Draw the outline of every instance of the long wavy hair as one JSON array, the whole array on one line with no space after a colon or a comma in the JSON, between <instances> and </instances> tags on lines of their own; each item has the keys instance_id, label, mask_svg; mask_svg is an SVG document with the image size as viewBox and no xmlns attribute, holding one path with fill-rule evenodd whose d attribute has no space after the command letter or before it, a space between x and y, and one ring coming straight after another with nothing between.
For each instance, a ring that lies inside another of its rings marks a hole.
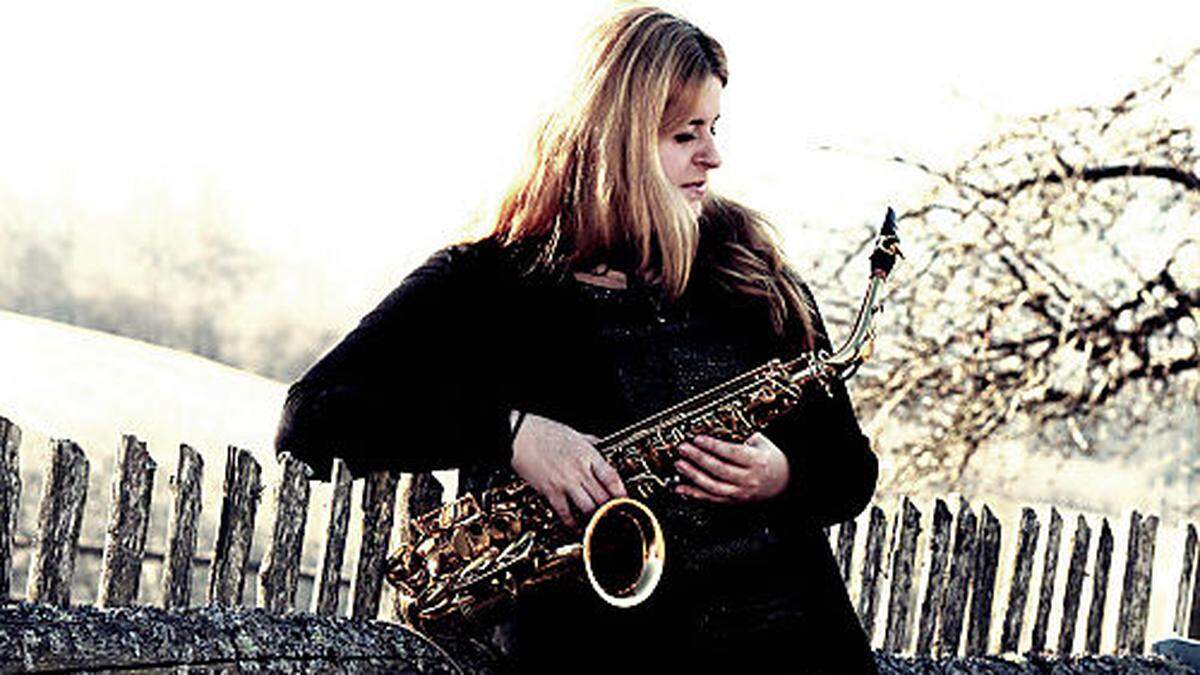
<instances>
[{"instance_id":1,"label":"long wavy hair","mask_svg":"<svg viewBox=\"0 0 1200 675\"><path fill-rule=\"evenodd\" d=\"M656 286L667 302L681 297L694 276L708 285L761 304L775 334L782 336L789 321L799 321L807 348L814 346L813 315L796 278L789 276L769 223L759 214L726 198L709 195L698 217L666 175L657 156L660 133L678 124L692 110L705 83L715 75L724 86L728 81L726 58L721 44L692 24L655 7L635 7L619 12L594 30L570 98L542 124L527 165L502 201L491 238L517 253L531 271L582 271L605 265Z\"/></svg>"}]
</instances>

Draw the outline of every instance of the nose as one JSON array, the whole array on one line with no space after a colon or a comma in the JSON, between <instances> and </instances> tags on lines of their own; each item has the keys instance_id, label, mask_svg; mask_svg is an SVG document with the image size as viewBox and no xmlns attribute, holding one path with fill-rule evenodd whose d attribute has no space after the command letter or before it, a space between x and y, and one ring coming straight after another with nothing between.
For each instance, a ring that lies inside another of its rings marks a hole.
<instances>
[{"instance_id":1,"label":"nose","mask_svg":"<svg viewBox=\"0 0 1200 675\"><path fill-rule=\"evenodd\" d=\"M697 153L694 159L695 162L706 169L715 169L722 165L722 159L716 146L715 139L710 135L706 135L704 144Z\"/></svg>"}]
</instances>

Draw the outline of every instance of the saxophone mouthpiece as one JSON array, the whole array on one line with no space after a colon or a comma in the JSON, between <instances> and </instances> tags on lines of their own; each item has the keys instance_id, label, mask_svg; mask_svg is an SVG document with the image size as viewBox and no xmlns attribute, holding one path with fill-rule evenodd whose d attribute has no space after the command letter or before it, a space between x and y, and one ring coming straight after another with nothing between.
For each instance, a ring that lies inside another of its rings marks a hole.
<instances>
[{"instance_id":1,"label":"saxophone mouthpiece","mask_svg":"<svg viewBox=\"0 0 1200 675\"><path fill-rule=\"evenodd\" d=\"M895 263L895 258L904 256L899 247L899 239L897 234L896 217L893 208L889 206L886 212L885 218L876 241L874 250L870 257L872 276L886 278L890 273Z\"/></svg>"}]
</instances>

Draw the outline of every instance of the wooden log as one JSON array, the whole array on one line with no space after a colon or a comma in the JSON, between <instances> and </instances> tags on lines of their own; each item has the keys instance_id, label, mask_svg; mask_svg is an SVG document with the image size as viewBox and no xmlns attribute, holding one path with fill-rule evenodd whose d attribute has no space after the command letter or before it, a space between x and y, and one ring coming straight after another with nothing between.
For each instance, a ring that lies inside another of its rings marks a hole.
<instances>
[{"instance_id":1,"label":"wooden log","mask_svg":"<svg viewBox=\"0 0 1200 675\"><path fill-rule=\"evenodd\" d=\"M406 627L380 622L363 622L304 613L279 617L259 609L241 610L215 606L171 611L143 606L102 610L90 606L67 609L24 603L0 609L0 672L116 673L239 673L336 673L341 675L376 673L434 673L446 675L465 673L497 673L498 665L489 653L467 640L439 639L438 643Z\"/></svg>"},{"instance_id":2,"label":"wooden log","mask_svg":"<svg viewBox=\"0 0 1200 675\"><path fill-rule=\"evenodd\" d=\"M836 560L844 583L849 587L851 580L852 559L857 527L856 520L847 520L839 525L838 532Z\"/></svg>"},{"instance_id":3,"label":"wooden log","mask_svg":"<svg viewBox=\"0 0 1200 675\"><path fill-rule=\"evenodd\" d=\"M352 486L352 477L342 459L335 459L333 473L334 479L325 546L322 550L319 577L314 598L313 610L317 615L334 616L338 611L341 572L349 523Z\"/></svg>"},{"instance_id":4,"label":"wooden log","mask_svg":"<svg viewBox=\"0 0 1200 675\"><path fill-rule=\"evenodd\" d=\"M187 608L191 602L191 586L199 520L202 506L202 478L204 462L200 454L188 445L180 444L179 457L175 475L171 477L170 486L173 497L173 507L168 520L166 563L162 580L163 594L163 606L168 609Z\"/></svg>"},{"instance_id":5,"label":"wooden log","mask_svg":"<svg viewBox=\"0 0 1200 675\"><path fill-rule=\"evenodd\" d=\"M1094 567L1092 598L1089 611L1088 622L1085 639L1085 653L1092 654L1099 654L1104 613L1113 546L1113 538L1107 518L1103 518Z\"/></svg>"},{"instance_id":6,"label":"wooden log","mask_svg":"<svg viewBox=\"0 0 1200 675\"><path fill-rule=\"evenodd\" d=\"M1020 530L1018 536L1018 546L1014 561L1009 597L1004 622L1000 647L1001 652L1017 652L1018 648L1027 601L1035 552L1039 535L1040 527L1036 513L1032 508L1026 507L1022 509Z\"/></svg>"},{"instance_id":7,"label":"wooden log","mask_svg":"<svg viewBox=\"0 0 1200 675\"><path fill-rule=\"evenodd\" d=\"M1189 602L1192 597L1192 585L1193 570L1195 565L1197 542L1197 532L1194 524L1188 523L1186 533L1182 571L1178 585L1177 600L1173 630L1176 635L1185 635L1187 630L1189 615ZM0 551L0 556L4 555Z\"/></svg>"},{"instance_id":8,"label":"wooden log","mask_svg":"<svg viewBox=\"0 0 1200 675\"><path fill-rule=\"evenodd\" d=\"M911 618L915 613L912 608L913 600L913 581L918 537L921 531L920 512L906 496L902 501L902 512L897 545L892 558L892 574L887 623L885 635L884 649L893 653L899 653L907 650L911 635Z\"/></svg>"},{"instance_id":9,"label":"wooden log","mask_svg":"<svg viewBox=\"0 0 1200 675\"><path fill-rule=\"evenodd\" d=\"M1072 652L1079 609L1088 551L1090 544L1090 528L1083 516L1079 515L1077 519L1063 602L1063 611L1058 642L1058 655L1067 656Z\"/></svg>"},{"instance_id":10,"label":"wooden log","mask_svg":"<svg viewBox=\"0 0 1200 675\"><path fill-rule=\"evenodd\" d=\"M273 614L282 614L295 609L295 597L298 587L301 556L310 495L309 479L312 473L311 469L304 463L285 452L279 458L283 468L281 480L276 489L276 514L272 538L265 553L261 571L259 575L260 591L260 606Z\"/></svg>"},{"instance_id":11,"label":"wooden log","mask_svg":"<svg viewBox=\"0 0 1200 675\"><path fill-rule=\"evenodd\" d=\"M1124 654L1139 654L1143 652L1150 594L1155 541L1158 523L1157 516L1143 517L1135 510L1132 515L1122 594L1118 617L1117 652Z\"/></svg>"},{"instance_id":12,"label":"wooden log","mask_svg":"<svg viewBox=\"0 0 1200 675\"><path fill-rule=\"evenodd\" d=\"M352 582L351 599L351 616L357 619L374 620L379 612L386 558L390 552L389 545L394 515L398 476L390 472L377 472L368 475L364 484L362 541L356 574Z\"/></svg>"},{"instance_id":13,"label":"wooden log","mask_svg":"<svg viewBox=\"0 0 1200 675\"><path fill-rule=\"evenodd\" d=\"M940 612L941 618L941 629L939 635L939 656L943 658L953 657L957 654L961 640L964 615L969 595L970 582L975 562L977 519L966 500L961 498L955 529L955 536L949 577Z\"/></svg>"},{"instance_id":14,"label":"wooden log","mask_svg":"<svg viewBox=\"0 0 1200 675\"><path fill-rule=\"evenodd\" d=\"M21 437L21 428L0 416L0 606L11 598L13 540L17 534L21 487L19 471L19 449Z\"/></svg>"},{"instance_id":15,"label":"wooden log","mask_svg":"<svg viewBox=\"0 0 1200 675\"><path fill-rule=\"evenodd\" d=\"M102 566L98 603L100 607L129 606L137 601L149 519L153 481L157 466L147 451L146 444L131 435L124 435L117 454L116 470L111 485L111 500Z\"/></svg>"},{"instance_id":16,"label":"wooden log","mask_svg":"<svg viewBox=\"0 0 1200 675\"><path fill-rule=\"evenodd\" d=\"M1041 653L1045 651L1045 646L1052 600L1056 579L1057 565L1061 543L1062 517L1052 506L1039 595L1039 600L1032 634L1031 651L1035 653Z\"/></svg>"},{"instance_id":17,"label":"wooden log","mask_svg":"<svg viewBox=\"0 0 1200 675\"><path fill-rule=\"evenodd\" d=\"M927 570L926 590L922 603L916 652L920 656L930 656L945 586L951 527L953 518L944 500L939 498L935 502L932 530L929 549L929 564Z\"/></svg>"},{"instance_id":18,"label":"wooden log","mask_svg":"<svg viewBox=\"0 0 1200 675\"><path fill-rule=\"evenodd\" d=\"M884 513L878 506L873 506L870 515L862 573L862 581L859 598L858 611L860 621L869 642L873 639L873 631L879 592L879 579L882 568L882 562L887 528Z\"/></svg>"},{"instance_id":19,"label":"wooden log","mask_svg":"<svg viewBox=\"0 0 1200 675\"><path fill-rule=\"evenodd\" d=\"M69 606L77 546L86 498L89 464L82 450L73 442L64 439L51 441L51 468L43 487L39 511L38 543L28 580L27 595L30 601L62 606Z\"/></svg>"},{"instance_id":20,"label":"wooden log","mask_svg":"<svg viewBox=\"0 0 1200 675\"><path fill-rule=\"evenodd\" d=\"M261 467L248 451L228 446L221 516L216 541L213 566L210 572L208 602L215 605L232 606L241 605L253 533L257 506L261 496Z\"/></svg>"},{"instance_id":21,"label":"wooden log","mask_svg":"<svg viewBox=\"0 0 1200 675\"><path fill-rule=\"evenodd\" d=\"M996 575L998 566L1001 540L1001 525L986 504L981 514L974 569L972 574L970 614L966 652L967 656L983 655L987 652Z\"/></svg>"}]
</instances>

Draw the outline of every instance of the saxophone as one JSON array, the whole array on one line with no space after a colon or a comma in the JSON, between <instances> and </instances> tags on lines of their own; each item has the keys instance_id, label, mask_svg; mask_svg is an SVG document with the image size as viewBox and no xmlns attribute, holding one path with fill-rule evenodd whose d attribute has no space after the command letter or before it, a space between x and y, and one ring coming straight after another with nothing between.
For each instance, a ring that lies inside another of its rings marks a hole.
<instances>
[{"instance_id":1,"label":"saxophone","mask_svg":"<svg viewBox=\"0 0 1200 675\"><path fill-rule=\"evenodd\" d=\"M415 628L434 633L452 632L479 622L511 604L523 591L564 576L580 574L580 561L592 587L607 602L618 607L636 606L653 592L665 567L665 544L661 525L643 501L671 489L680 479L673 467L680 442L702 434L740 443L798 404L806 387L815 384L825 387L835 378L847 379L871 353L874 337L871 320L881 308L880 293L900 252L893 209L889 208L871 254L871 279L848 340L835 352L806 353L788 361L775 359L601 439L594 447L618 471L630 497L609 500L594 512L580 541L577 533L560 522L546 500L523 480L459 498L410 521L409 539L388 558L386 580L397 589L403 619Z\"/></svg>"}]
</instances>

